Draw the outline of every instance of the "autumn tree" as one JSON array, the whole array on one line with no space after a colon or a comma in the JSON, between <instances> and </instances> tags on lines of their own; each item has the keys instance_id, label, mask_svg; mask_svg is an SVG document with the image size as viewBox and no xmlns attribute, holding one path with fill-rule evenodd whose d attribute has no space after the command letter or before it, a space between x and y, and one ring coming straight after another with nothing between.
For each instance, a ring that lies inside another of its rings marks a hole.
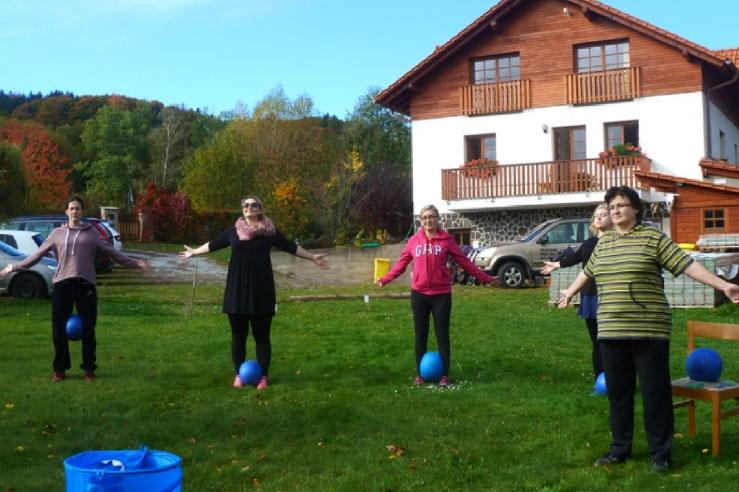
<instances>
[{"instance_id":1,"label":"autumn tree","mask_svg":"<svg viewBox=\"0 0 739 492\"><path fill-rule=\"evenodd\" d=\"M14 145L6 142L0 142L0 196L2 196L2 200L0 200L0 217L7 217L24 211L27 195L27 188L20 148Z\"/></svg>"},{"instance_id":2,"label":"autumn tree","mask_svg":"<svg viewBox=\"0 0 739 492\"><path fill-rule=\"evenodd\" d=\"M15 145L20 149L28 190L27 207L32 211L46 211L59 208L70 193L70 182L68 178L71 171L68 167L69 159L60 149L44 126L35 122L21 122L11 119L3 123L0 127L0 141L11 143Z\"/></svg>"}]
</instances>

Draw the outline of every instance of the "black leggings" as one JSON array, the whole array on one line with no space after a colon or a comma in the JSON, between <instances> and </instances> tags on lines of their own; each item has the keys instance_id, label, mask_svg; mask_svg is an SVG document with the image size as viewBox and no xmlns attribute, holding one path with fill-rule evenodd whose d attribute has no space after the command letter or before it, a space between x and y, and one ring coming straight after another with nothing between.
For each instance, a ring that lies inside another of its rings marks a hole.
<instances>
[{"instance_id":1,"label":"black leggings","mask_svg":"<svg viewBox=\"0 0 739 492\"><path fill-rule=\"evenodd\" d=\"M597 340L597 319L586 318L585 321L592 344L592 353L591 353L594 378L597 379L598 375L603 372L603 365L599 342Z\"/></svg>"},{"instance_id":2,"label":"black leggings","mask_svg":"<svg viewBox=\"0 0 739 492\"><path fill-rule=\"evenodd\" d=\"M66 324L75 306L83 322L82 349L83 362L80 369L92 371L96 370L96 342L95 331L97 316L97 295L95 285L79 278L72 278L55 283L52 295L52 334L55 353L53 364L54 371L63 372L71 367L69 344L66 334Z\"/></svg>"},{"instance_id":3,"label":"black leggings","mask_svg":"<svg viewBox=\"0 0 739 492\"><path fill-rule=\"evenodd\" d=\"M249 324L251 324L253 335L256 345L256 357L264 376L268 375L269 367L271 359L271 350L270 331L272 318L273 314L228 314L232 334L231 345L231 352L235 373L238 374L241 364L245 361L246 355L246 341L249 329Z\"/></svg>"},{"instance_id":4,"label":"black leggings","mask_svg":"<svg viewBox=\"0 0 739 492\"><path fill-rule=\"evenodd\" d=\"M450 360L450 338L449 331L451 307L452 307L451 294L426 295L411 290L411 305L414 319L415 335L415 349L417 374L420 374L420 362L427 349L430 315L433 315L435 332L438 349L444 363L443 376L448 376Z\"/></svg>"}]
</instances>

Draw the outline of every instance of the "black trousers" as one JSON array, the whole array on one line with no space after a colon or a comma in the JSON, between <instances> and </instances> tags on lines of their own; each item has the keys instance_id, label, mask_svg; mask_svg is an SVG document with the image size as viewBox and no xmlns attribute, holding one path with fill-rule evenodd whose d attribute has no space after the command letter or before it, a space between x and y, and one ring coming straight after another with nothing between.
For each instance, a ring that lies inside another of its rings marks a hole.
<instances>
[{"instance_id":1,"label":"black trousers","mask_svg":"<svg viewBox=\"0 0 739 492\"><path fill-rule=\"evenodd\" d=\"M594 379L597 379L598 375L603 372L603 365L599 342L597 339L597 319L586 318L585 321L592 344L592 348L591 355Z\"/></svg>"},{"instance_id":2,"label":"black trousers","mask_svg":"<svg viewBox=\"0 0 739 492\"><path fill-rule=\"evenodd\" d=\"M435 332L438 350L444 363L443 376L448 376L450 360L450 337L449 330L451 309L452 305L451 294L425 295L411 290L411 305L414 319L415 337L415 349L417 374L420 374L420 362L427 349L427 345L430 322L430 316L433 315Z\"/></svg>"},{"instance_id":3,"label":"black trousers","mask_svg":"<svg viewBox=\"0 0 739 492\"><path fill-rule=\"evenodd\" d=\"M600 340L600 344L605 372L606 383L610 407L610 422L612 437L610 452L618 456L623 456L631 451L634 425L634 400L637 375L640 383L644 409L644 425L648 444L652 458L670 460L674 429L674 418L669 367L669 341L631 340L608 341Z\"/></svg>"},{"instance_id":4,"label":"black trousers","mask_svg":"<svg viewBox=\"0 0 739 492\"><path fill-rule=\"evenodd\" d=\"M97 316L97 295L95 285L79 278L73 278L64 280L54 284L52 296L52 335L55 354L53 362L54 371L63 372L71 368L71 364L68 339L66 335L66 324L68 319L72 314L73 308L76 307L77 313L81 318L83 323L82 350L82 361L81 369L93 371L97 368L96 363L96 342L95 331Z\"/></svg>"},{"instance_id":5,"label":"black trousers","mask_svg":"<svg viewBox=\"0 0 739 492\"><path fill-rule=\"evenodd\" d=\"M271 349L270 332L273 314L228 314L232 334L231 343L231 352L235 373L238 374L241 364L245 361L246 355L246 342L249 330L249 326L251 326L256 346L256 357L264 376L268 375L269 367L271 360Z\"/></svg>"}]
</instances>

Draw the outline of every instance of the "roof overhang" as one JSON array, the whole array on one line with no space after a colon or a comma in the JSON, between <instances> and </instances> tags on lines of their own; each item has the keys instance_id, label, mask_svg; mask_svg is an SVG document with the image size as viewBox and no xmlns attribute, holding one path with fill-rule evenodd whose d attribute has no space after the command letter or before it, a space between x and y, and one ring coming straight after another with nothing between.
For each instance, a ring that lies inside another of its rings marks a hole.
<instances>
[{"instance_id":1,"label":"roof overhang","mask_svg":"<svg viewBox=\"0 0 739 492\"><path fill-rule=\"evenodd\" d=\"M662 192L669 193L677 193L683 188L687 186L707 190L733 194L739 198L739 187L721 185L703 181L691 179L670 175L658 173L639 171L635 171L634 174L645 187L650 187Z\"/></svg>"}]
</instances>

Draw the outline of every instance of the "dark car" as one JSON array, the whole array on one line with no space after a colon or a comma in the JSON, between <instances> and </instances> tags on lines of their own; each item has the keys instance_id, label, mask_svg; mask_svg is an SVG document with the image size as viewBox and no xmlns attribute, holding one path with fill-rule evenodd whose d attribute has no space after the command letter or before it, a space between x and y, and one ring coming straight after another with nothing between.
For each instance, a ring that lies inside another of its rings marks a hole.
<instances>
[{"instance_id":1,"label":"dark car","mask_svg":"<svg viewBox=\"0 0 739 492\"><path fill-rule=\"evenodd\" d=\"M28 216L21 216L8 219L3 223L19 230L24 230L37 232L46 237L50 234L52 230L67 223L69 219L66 215L30 215ZM110 272L113 266L113 259L109 256L99 252L95 259L95 268L97 273ZM101 225L98 219L93 219L89 220L85 218L83 221L89 222L96 230L109 244L113 245L113 238L106 228Z\"/></svg>"}]
</instances>

